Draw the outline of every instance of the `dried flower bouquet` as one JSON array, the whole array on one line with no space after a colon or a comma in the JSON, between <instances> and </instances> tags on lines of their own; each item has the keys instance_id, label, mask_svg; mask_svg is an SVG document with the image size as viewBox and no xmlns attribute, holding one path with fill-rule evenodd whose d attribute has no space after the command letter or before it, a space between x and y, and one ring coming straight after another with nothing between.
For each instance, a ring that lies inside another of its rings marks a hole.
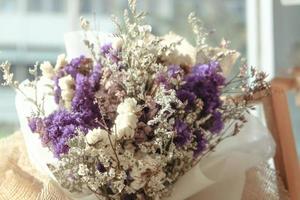
<instances>
[{"instance_id":1,"label":"dried flower bouquet","mask_svg":"<svg viewBox=\"0 0 300 200\"><path fill-rule=\"evenodd\" d=\"M60 55L54 67L47 61L29 71L35 78L26 86L35 89L41 85L47 88L47 93L41 98L29 97L10 72L10 65L7 61L1 65L5 84L13 87L37 107L28 120L28 124L33 134L38 134L43 145L51 150L57 159L57 163L48 165L58 182L70 192L80 193L87 190L93 193L100 199L119 199L123 200L136 199L161 199L170 195L174 184L183 175L210 153L220 142L229 137L235 136L246 121L245 115L252 107L249 103L254 92L269 88L265 74L241 62L240 72L229 78L225 73L238 61L239 55L237 51L228 49L228 43L223 40L219 47L211 47L206 42L207 35L193 13L188 18L195 36L195 45L191 45L186 39L173 33L162 36L156 36L151 33L151 26L144 23L145 13L137 11L135 1L131 0L129 4L129 10L125 10L123 24L114 18L117 30L111 43L97 46L87 38L84 42L91 52L91 56L82 56L67 60L64 55ZM56 109L50 112L43 100L49 97L55 101ZM81 19L81 26L85 32L90 31L88 20ZM237 94L243 98L236 99ZM38 76L40 70L42 75Z\"/></svg>"}]
</instances>

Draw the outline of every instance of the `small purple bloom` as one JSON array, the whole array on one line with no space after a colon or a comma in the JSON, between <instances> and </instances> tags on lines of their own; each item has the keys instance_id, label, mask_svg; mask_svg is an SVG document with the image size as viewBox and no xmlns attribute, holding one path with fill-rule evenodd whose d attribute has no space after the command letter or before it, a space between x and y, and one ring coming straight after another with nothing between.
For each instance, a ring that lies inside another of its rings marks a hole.
<instances>
[{"instance_id":1,"label":"small purple bloom","mask_svg":"<svg viewBox=\"0 0 300 200\"><path fill-rule=\"evenodd\" d=\"M60 157L62 153L67 153L69 148L67 144L69 139L73 138L77 134L77 130L81 130L83 133L87 133L88 130L99 126L98 122L101 116L98 104L94 100L95 96L95 92L99 89L101 76L101 66L98 64L93 67L90 71L84 71L84 75L80 70L81 65L89 64L89 60L83 56L78 57L80 58L75 58L55 77L56 93L56 102L59 103L60 95L61 91L58 84L59 78L69 74L75 79L75 92L72 101L72 106L70 111L63 109L58 110L46 117L43 121L45 133L43 134L42 139L43 143L49 145L53 150L56 157ZM34 129L34 124L31 123L30 126Z\"/></svg>"},{"instance_id":2,"label":"small purple bloom","mask_svg":"<svg viewBox=\"0 0 300 200\"><path fill-rule=\"evenodd\" d=\"M194 134L196 137L196 141L197 143L196 148L194 152L194 157L196 157L202 153L207 147L208 142L207 141L203 136L200 131L195 132Z\"/></svg>"},{"instance_id":3,"label":"small purple bloom","mask_svg":"<svg viewBox=\"0 0 300 200\"><path fill-rule=\"evenodd\" d=\"M37 132L42 126L42 119L38 117L34 117L34 118L29 119L28 123L29 127L30 128L32 132Z\"/></svg>"},{"instance_id":4,"label":"small purple bloom","mask_svg":"<svg viewBox=\"0 0 300 200\"><path fill-rule=\"evenodd\" d=\"M191 133L190 129L186 123L181 120L177 119L175 122L175 127L176 135L174 139L174 142L177 147L181 147L185 145L189 140L190 142L191 137Z\"/></svg>"},{"instance_id":5,"label":"small purple bloom","mask_svg":"<svg viewBox=\"0 0 300 200\"><path fill-rule=\"evenodd\" d=\"M116 50L112 48L112 44L110 43L106 43L108 44L104 44L100 49L100 53L105 56L105 57L110 59L113 63L117 63L121 60L118 54L120 53Z\"/></svg>"},{"instance_id":6,"label":"small purple bloom","mask_svg":"<svg viewBox=\"0 0 300 200\"><path fill-rule=\"evenodd\" d=\"M194 108L195 106L195 101L197 97L196 96L193 92L187 90L181 89L176 92L176 96L183 102L187 102L187 104L185 108L186 110L190 110Z\"/></svg>"},{"instance_id":7,"label":"small purple bloom","mask_svg":"<svg viewBox=\"0 0 300 200\"><path fill-rule=\"evenodd\" d=\"M80 57L75 58L71 60L69 64L66 65L64 69L67 74L69 74L74 78L76 78L76 76L79 72L79 70L82 65L87 59L85 56L81 55Z\"/></svg>"},{"instance_id":8,"label":"small purple bloom","mask_svg":"<svg viewBox=\"0 0 300 200\"><path fill-rule=\"evenodd\" d=\"M111 52L113 48L112 49L112 44L111 43L107 43L103 45L102 45L100 49L100 53L106 56L107 55L111 53L109 52Z\"/></svg>"},{"instance_id":9,"label":"small purple bloom","mask_svg":"<svg viewBox=\"0 0 300 200\"><path fill-rule=\"evenodd\" d=\"M183 70L180 66L176 65L170 65L168 68L167 72L168 76L168 77L172 78L176 78L178 75L183 74Z\"/></svg>"},{"instance_id":10,"label":"small purple bloom","mask_svg":"<svg viewBox=\"0 0 300 200\"><path fill-rule=\"evenodd\" d=\"M222 118L222 114L218 111L216 111L212 113L212 117L205 123L205 126L207 126L208 130L212 132L213 133L219 133L224 127L224 123Z\"/></svg>"},{"instance_id":11,"label":"small purple bloom","mask_svg":"<svg viewBox=\"0 0 300 200\"><path fill-rule=\"evenodd\" d=\"M137 199L136 194L132 194L134 193L130 194L126 194L120 199L125 200L136 200Z\"/></svg>"},{"instance_id":12,"label":"small purple bloom","mask_svg":"<svg viewBox=\"0 0 300 200\"><path fill-rule=\"evenodd\" d=\"M221 106L222 102L220 98L222 85L223 87L225 83L225 79L220 72L220 67L218 62L211 62L207 64L202 64L194 66L189 74L185 78L185 83L182 87L177 90L177 97L183 102L187 101L186 110L188 110L196 108L195 102L196 99L200 99L203 103L203 109L201 112L199 117L203 117L207 116L212 115L211 119L204 123L203 128L209 130L213 133L219 133L223 127L223 122L221 113L217 111Z\"/></svg>"},{"instance_id":13,"label":"small purple bloom","mask_svg":"<svg viewBox=\"0 0 300 200\"><path fill-rule=\"evenodd\" d=\"M106 172L106 169L102 163L98 163L97 166L97 170L102 173Z\"/></svg>"}]
</instances>

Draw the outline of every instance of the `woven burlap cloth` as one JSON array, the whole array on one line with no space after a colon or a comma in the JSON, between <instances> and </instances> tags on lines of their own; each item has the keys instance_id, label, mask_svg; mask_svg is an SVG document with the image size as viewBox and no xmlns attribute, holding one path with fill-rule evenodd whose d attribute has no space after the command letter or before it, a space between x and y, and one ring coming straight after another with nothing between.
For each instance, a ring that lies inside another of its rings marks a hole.
<instances>
[{"instance_id":1,"label":"woven burlap cloth","mask_svg":"<svg viewBox=\"0 0 300 200\"><path fill-rule=\"evenodd\" d=\"M8 137L0 140L0 200L70 200L63 193L56 184L56 183L50 180L46 177L41 176L31 165L28 158L26 149L22 135L19 131ZM247 173L247 179L243 194L243 200L284 200L289 199L288 194L282 185L277 173L266 164L250 169Z\"/></svg>"}]
</instances>

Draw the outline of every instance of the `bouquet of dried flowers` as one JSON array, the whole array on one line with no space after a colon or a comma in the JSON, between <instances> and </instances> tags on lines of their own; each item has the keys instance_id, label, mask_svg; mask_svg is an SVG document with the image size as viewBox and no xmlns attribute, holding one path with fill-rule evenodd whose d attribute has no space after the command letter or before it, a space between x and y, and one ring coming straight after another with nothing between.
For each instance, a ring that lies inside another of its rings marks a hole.
<instances>
[{"instance_id":1,"label":"bouquet of dried flowers","mask_svg":"<svg viewBox=\"0 0 300 200\"><path fill-rule=\"evenodd\" d=\"M229 137L238 134L240 129L246 121L245 114L252 108L249 102L256 91L267 89L270 85L265 81L266 75L251 67L249 69L241 60L238 74L226 78L225 74L240 56L237 51L227 49L228 43L223 40L219 47L210 47L206 42L207 35L195 15L191 14L188 19L195 36L195 46L191 45L186 39L173 33L162 36L156 36L151 33L151 26L144 24L145 12L137 12L135 1L131 0L129 4L129 10L125 10L123 23L114 18L117 30L111 43L98 46L87 39L83 41L91 52L90 56L82 56L67 60L64 55L60 55L54 67L47 61L29 71L36 78L27 85L35 89L41 83L47 86L49 92L41 99L52 98L57 107L54 111L46 112L47 106L44 102L27 96L26 92L21 89L18 82L14 81L9 62L1 64L5 85L9 85L16 89L35 105L36 109L28 119L28 124L33 134L39 134L42 144L50 149L58 163L48 165L59 183L70 192L82 192L88 190L93 193L100 199L159 199L169 196L172 192L172 187L177 180L210 153L220 142ZM88 20L81 19L81 26L85 32L90 31ZM236 99L237 94L241 98ZM38 76L40 70L42 75Z\"/></svg>"}]
</instances>

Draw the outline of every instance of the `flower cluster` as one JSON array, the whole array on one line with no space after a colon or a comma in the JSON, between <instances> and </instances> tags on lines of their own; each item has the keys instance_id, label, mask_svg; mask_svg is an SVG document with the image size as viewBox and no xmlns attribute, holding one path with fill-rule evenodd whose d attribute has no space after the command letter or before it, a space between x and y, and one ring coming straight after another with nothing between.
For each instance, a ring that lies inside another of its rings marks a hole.
<instances>
[{"instance_id":1,"label":"flower cluster","mask_svg":"<svg viewBox=\"0 0 300 200\"><path fill-rule=\"evenodd\" d=\"M266 75L253 69L249 70L243 63L239 74L227 79L224 72L236 62L239 53L233 50L227 49L227 44L224 40L219 47L211 47L205 43L206 36L195 15L190 15L189 21L195 34L196 44L192 45L185 39L173 33L162 36L156 36L151 33L151 27L144 24L145 13L136 11L135 1L130 0L130 10L124 13L124 25L115 20L118 28L111 43L105 44L98 49L87 38L83 41L91 51L92 59L83 55L68 61L60 55L54 68L48 61L41 65L42 77L36 77L35 82L46 79L53 84L51 98L57 103L57 110L47 115L36 101L37 111L27 122L33 133L38 133L43 144L50 149L59 162L48 166L60 184L71 192L93 193L100 199L128 200L133 199L161 199L170 195L172 187L181 176L193 167L214 149L223 139L236 135L245 121L244 115L250 107L251 95L257 91L267 89ZM18 84L12 80L12 75L9 71L9 63L1 64L6 84L18 89ZM225 125L235 127L232 132L224 130ZM85 20L83 26L84 31L89 30ZM233 94L238 94L239 102Z\"/></svg>"}]
</instances>

